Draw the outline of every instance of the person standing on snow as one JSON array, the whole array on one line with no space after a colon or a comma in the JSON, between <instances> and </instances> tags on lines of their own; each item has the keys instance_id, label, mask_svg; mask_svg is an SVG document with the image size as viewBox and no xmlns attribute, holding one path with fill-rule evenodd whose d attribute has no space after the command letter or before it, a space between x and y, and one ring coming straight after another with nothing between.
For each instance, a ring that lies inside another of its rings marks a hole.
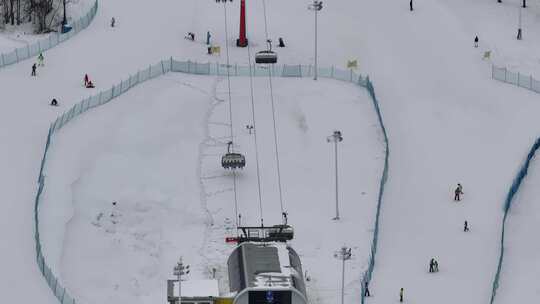
<instances>
[{"instance_id":1,"label":"person standing on snow","mask_svg":"<svg viewBox=\"0 0 540 304\"><path fill-rule=\"evenodd\" d=\"M433 260L433 267L434 265L433 269L434 267L433 271L434 270L433 272L438 272L439 270L438 265L438 261L434 259Z\"/></svg>"},{"instance_id":2,"label":"person standing on snow","mask_svg":"<svg viewBox=\"0 0 540 304\"><path fill-rule=\"evenodd\" d=\"M455 193L454 200L455 201L460 201L461 199L461 195L464 194L462 185L459 183L458 182L457 187L454 192Z\"/></svg>"},{"instance_id":3,"label":"person standing on snow","mask_svg":"<svg viewBox=\"0 0 540 304\"><path fill-rule=\"evenodd\" d=\"M370 297L370 292L368 286L368 282L365 282L364 296L366 297Z\"/></svg>"},{"instance_id":4,"label":"person standing on snow","mask_svg":"<svg viewBox=\"0 0 540 304\"><path fill-rule=\"evenodd\" d=\"M404 293L404 289L402 288L401 287L399 295L400 297L400 302L403 302Z\"/></svg>"},{"instance_id":5,"label":"person standing on snow","mask_svg":"<svg viewBox=\"0 0 540 304\"><path fill-rule=\"evenodd\" d=\"M115 19L113 16L111 19L111 27L115 27Z\"/></svg>"},{"instance_id":6,"label":"person standing on snow","mask_svg":"<svg viewBox=\"0 0 540 304\"><path fill-rule=\"evenodd\" d=\"M36 76L36 71L37 67L35 62L32 66L32 69L31 76Z\"/></svg>"},{"instance_id":7,"label":"person standing on snow","mask_svg":"<svg viewBox=\"0 0 540 304\"><path fill-rule=\"evenodd\" d=\"M42 53L40 53L37 58L38 62L38 66L44 66L44 57Z\"/></svg>"},{"instance_id":8,"label":"person standing on snow","mask_svg":"<svg viewBox=\"0 0 540 304\"><path fill-rule=\"evenodd\" d=\"M89 78L87 74L85 74L84 77L84 86L86 87L89 81Z\"/></svg>"},{"instance_id":9,"label":"person standing on snow","mask_svg":"<svg viewBox=\"0 0 540 304\"><path fill-rule=\"evenodd\" d=\"M434 272L434 268L435 262L433 261L435 261L433 257L430 261L429 266L429 271L430 273Z\"/></svg>"},{"instance_id":10,"label":"person standing on snow","mask_svg":"<svg viewBox=\"0 0 540 304\"><path fill-rule=\"evenodd\" d=\"M207 35L206 44L209 45L210 45L210 43L211 35L209 31L207 31Z\"/></svg>"},{"instance_id":11,"label":"person standing on snow","mask_svg":"<svg viewBox=\"0 0 540 304\"><path fill-rule=\"evenodd\" d=\"M474 40L474 47L477 48L478 47L479 39L477 35Z\"/></svg>"},{"instance_id":12,"label":"person standing on snow","mask_svg":"<svg viewBox=\"0 0 540 304\"><path fill-rule=\"evenodd\" d=\"M58 106L58 101L54 98L53 98L50 104L52 106Z\"/></svg>"},{"instance_id":13,"label":"person standing on snow","mask_svg":"<svg viewBox=\"0 0 540 304\"><path fill-rule=\"evenodd\" d=\"M468 232L469 230L468 222L469 221L465 220L464 225L464 232Z\"/></svg>"},{"instance_id":14,"label":"person standing on snow","mask_svg":"<svg viewBox=\"0 0 540 304\"><path fill-rule=\"evenodd\" d=\"M410 11L413 11L413 0L410 0L410 4L409 2L410 6Z\"/></svg>"}]
</instances>

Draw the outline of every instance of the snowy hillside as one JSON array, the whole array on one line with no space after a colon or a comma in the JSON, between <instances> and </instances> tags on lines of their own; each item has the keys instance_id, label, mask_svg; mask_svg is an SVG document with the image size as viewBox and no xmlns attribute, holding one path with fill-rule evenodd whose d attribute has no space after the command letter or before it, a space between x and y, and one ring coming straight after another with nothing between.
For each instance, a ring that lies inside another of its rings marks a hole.
<instances>
[{"instance_id":1,"label":"snowy hillside","mask_svg":"<svg viewBox=\"0 0 540 304\"><path fill-rule=\"evenodd\" d=\"M220 161L228 135L228 108L225 80L179 75L168 75L142 86L111 104L72 123L55 136L45 175L50 177L41 208L41 228L45 254L73 294L84 303L111 301L123 303L147 303L164 302L163 284L171 275L171 268L180 254L193 265L192 278L207 278L215 267L225 291L227 282L226 259L232 247L225 243L225 236L234 236L235 205L232 193L232 176L221 168ZM312 303L328 303L337 297L338 285L334 278L339 275L339 261L332 256L345 243L356 251L346 280L351 289L346 299L359 302L360 288L358 274L366 269L382 155L377 124L370 99L358 87L335 81L321 80L317 87L308 79L276 79L280 145L283 149L282 168L285 205L297 235L293 245L304 258L304 268L313 280L308 284ZM235 125L238 148L248 157L248 167L238 173L238 210L242 215L242 225L258 226L260 214L253 138L241 122L251 122L250 90L245 90L249 79L237 78L232 81L233 105L236 116ZM264 217L266 225L282 223L275 171L271 113L266 78L256 78L255 82L256 110ZM342 169L341 222L334 222L332 147L325 140L334 127L341 129L347 138L340 153L343 163ZM305 181L297 185L294 180Z\"/></svg>"},{"instance_id":2,"label":"snowy hillside","mask_svg":"<svg viewBox=\"0 0 540 304\"><path fill-rule=\"evenodd\" d=\"M364 1L345 0L326 3L319 15L319 61L322 66L344 66L347 60L359 59L360 72L373 80L389 136L391 151L389 178L382 206L378 248L368 303L398 302L399 289L403 287L406 303L488 303L498 257L503 204L506 192L525 154L540 131L537 115L540 105L538 94L491 80L491 62L525 73L539 74L539 4L531 0L522 12L524 40L516 41L520 0L429 1L415 0L412 13L407 1ZM205 228L207 214L199 208L206 198L208 207L216 213L216 229L226 229L230 210L229 176L219 176L218 156L224 151L226 110L212 103L225 98L224 79L173 74L143 85L107 106L74 121L57 137L47 178L47 195L57 195L62 208L42 209L44 218L49 216L48 230L64 237L50 239L50 264L64 270L57 272L78 297L95 304L101 301L153 301L164 296L161 285L179 254L199 265L201 244L186 246L180 240L204 232L218 247L223 235ZM213 1L152 1L102 0L92 25L69 40L45 53L45 67L39 68L35 78L29 76L32 59L0 70L1 123L0 176L3 193L0 236L3 241L0 287L4 299L48 304L57 303L36 266L33 233L33 202L40 163L49 123L83 98L111 86L135 71L168 56L205 62L225 62L225 42L232 46L238 33L238 1L227 4L228 40L224 30L224 6ZM283 174L285 201L292 225L298 223L299 238L295 242L312 277L311 301L326 303L337 300L337 261L331 256L345 238L356 256L347 269L347 302L358 302L360 277L368 257L377 187L381 171L382 144L366 94L358 88L327 80L315 83L307 79L275 80ZM279 50L279 64L310 64L313 60L313 12L307 10L308 1L266 0L269 38L283 37L287 47ZM516 282L538 278L537 267L521 268L530 250L520 229L534 227L534 209L525 203L534 199L533 173L513 212L531 215L510 217L509 251L496 303L505 303L516 297ZM339 227L320 215L332 214L330 146L324 139L336 127L344 130L342 174L352 177L342 179L343 208L353 207ZM264 204L268 203L269 222L279 221L272 154L273 134L267 118L261 118L260 134L265 138L261 151ZM249 79L233 79L233 95L239 148L253 154L253 139L244 128L250 121ZM254 52L263 48L266 37L262 1L248 1L248 36ZM256 224L258 217L255 171L251 165L239 177L239 201L247 202L246 219ZM125 220L114 234L93 224L100 213L108 214L115 199ZM120 273L95 271L85 278L77 275L82 259L96 263L83 266L120 266ZM268 84L262 79L255 81L258 109L268 115ZM230 47L231 63L245 63L251 60L246 49ZM210 31L213 44L221 46L221 55L206 55L205 32ZM325 234L301 225L313 219L325 221ZM520 300L531 301L536 287L525 284L519 292ZM457 203L452 200L453 189L458 182L464 184L464 201ZM433 256L439 260L441 272L428 274L428 262ZM88 73L98 88L93 91L82 87L83 74ZM88 235L103 249L90 257ZM121 262L148 263L149 268L129 269ZM117 185L141 186L122 194L115 193ZM206 259L219 262L228 247L219 247L221 251ZM194 161L203 149L206 156L200 169ZM303 196L307 193L320 202L318 210ZM106 250L126 252L107 261ZM183 38L189 30L197 35L194 43ZM48 107L51 98L59 99L60 108ZM208 138L217 136L216 146L206 146ZM131 231L136 223L144 223L144 231ZM470 222L471 232L463 233L463 221ZM166 195L154 190L158 182L166 189ZM358 205L348 207L349 197L358 198ZM18 45L1 42L0 50ZM115 29L108 26L113 15L117 21ZM476 34L480 41L478 49L472 46ZM179 210L177 202L193 203ZM492 52L489 60L481 59L487 50ZM215 195L205 198L199 188ZM0 41L10 40L10 35L1 34ZM156 125L143 124L149 116ZM533 251L529 266L538 259ZM107 274L111 282L97 279ZM142 245L143 250L124 250ZM185 217L186 225L174 220Z\"/></svg>"}]
</instances>

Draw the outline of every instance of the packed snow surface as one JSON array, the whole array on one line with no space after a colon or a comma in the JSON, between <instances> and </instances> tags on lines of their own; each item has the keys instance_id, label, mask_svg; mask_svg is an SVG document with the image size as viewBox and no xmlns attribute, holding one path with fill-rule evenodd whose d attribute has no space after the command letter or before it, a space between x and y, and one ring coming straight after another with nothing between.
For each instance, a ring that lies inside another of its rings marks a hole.
<instances>
[{"instance_id":1,"label":"packed snow surface","mask_svg":"<svg viewBox=\"0 0 540 304\"><path fill-rule=\"evenodd\" d=\"M391 143L390 174L383 205L376 266L371 288L373 304L396 301L400 287L405 288L405 301L421 303L487 303L498 256L502 203L515 172L540 130L537 117L540 107L537 94L490 80L490 61L482 59L483 53L491 49L494 62L525 72L538 70L537 48L540 44L538 6L535 1L528 1L529 8L523 9L524 41L515 41L519 0L505 0L502 5L490 0L459 1L415 0L415 11L410 12L407 1L365 1L343 0L326 3L319 15L319 63L323 66L335 65L343 66L348 59L358 59L361 73L368 74L374 82ZM88 28L45 54L45 67L39 69L37 78L29 77L31 60L0 70L1 101L3 109L0 113L0 137L4 148L0 150L0 182L3 186L3 210L0 214L2 249L0 290L5 300L16 301L23 296L25 301L35 303L57 303L35 265L35 246L33 236L33 202L41 157L49 123L72 105L92 93L80 85L87 72L100 90L111 86L137 70L169 56L202 61L225 61L223 7L212 1L155 1L101 0L96 18ZM301 1L267 0L268 30L270 38L284 37L287 48L278 50L280 63L310 63L313 59L313 12L307 10L308 3ZM263 49L265 42L262 1L248 2L248 35L254 51ZM228 5L230 44L234 44L237 32L238 1ZM212 34L213 43L222 47L221 56L207 56L204 38L208 29ZM464 185L465 200L455 204L451 199L453 188L458 181ZM248 62L247 50L232 47L231 62ZM430 257L438 258L441 271L433 275L426 272ZM51 109L47 105L53 97L59 99L60 107ZM471 224L470 234L464 234L461 230L465 219ZM196 33L196 43L182 38L190 31ZM336 243L320 247L326 252L333 252ZM498 292L502 295L509 281L502 281ZM479 49L472 47L476 34L480 39ZM118 27L110 28L108 24L114 15ZM292 220L301 212L290 210ZM373 213L353 214L370 217Z\"/></svg>"},{"instance_id":2,"label":"packed snow surface","mask_svg":"<svg viewBox=\"0 0 540 304\"><path fill-rule=\"evenodd\" d=\"M254 78L255 110L261 180L262 205L258 204L257 178L254 137L244 126L253 124L249 78L231 79L235 148L246 155L248 166L237 174L237 205L234 200L232 172L222 169L220 161L230 137L227 82L224 78L168 74L136 88L105 106L82 116L66 126L54 137L46 172L50 177L40 210L44 253L70 290L81 303L115 302L120 303L153 303L166 301L163 287L180 255L191 268L190 279L208 278L215 267L223 292L228 292L226 262L233 246L225 244L225 237L237 235L233 229L236 209L242 216L242 225L259 226L261 206L266 225L280 224L282 220L277 186L272 116L267 78ZM359 275L367 265L378 185L384 152L372 103L364 90L354 85L333 80L289 79L274 78L273 82L277 112L284 203L296 235L292 245L302 256L304 268L311 279L308 294L313 303L327 303L338 297L340 262L332 256L343 244L352 247L356 256L348 265L347 284L350 288L347 297L351 301L359 301ZM335 128L342 130L345 140L340 145L341 171L341 221L334 221L333 144L326 143L326 138Z\"/></svg>"}]
</instances>

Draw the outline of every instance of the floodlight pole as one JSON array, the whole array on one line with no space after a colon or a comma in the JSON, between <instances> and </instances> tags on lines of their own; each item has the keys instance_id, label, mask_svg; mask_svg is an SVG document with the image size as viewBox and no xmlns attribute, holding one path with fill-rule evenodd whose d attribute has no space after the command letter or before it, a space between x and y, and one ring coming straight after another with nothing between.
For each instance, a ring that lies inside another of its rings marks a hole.
<instances>
[{"instance_id":1,"label":"floodlight pole","mask_svg":"<svg viewBox=\"0 0 540 304\"><path fill-rule=\"evenodd\" d=\"M335 165L335 200L336 216L332 219L336 220L340 220L339 213L339 201L338 180L338 152L337 148L339 142L343 141L342 132L337 130L332 133L334 134L327 137L327 142L332 142L334 143Z\"/></svg>"},{"instance_id":2,"label":"floodlight pole","mask_svg":"<svg viewBox=\"0 0 540 304\"><path fill-rule=\"evenodd\" d=\"M344 291L345 271L345 261L350 260L352 255L351 251L351 248L347 248L346 246L343 246L338 252L334 254L335 255L333 256L342 261L342 270L341 299L341 304L344 304Z\"/></svg>"},{"instance_id":3,"label":"floodlight pole","mask_svg":"<svg viewBox=\"0 0 540 304\"><path fill-rule=\"evenodd\" d=\"M315 23L314 52L314 80L317 80L318 72L318 61L317 48L318 26L317 17L318 13L322 8L322 1L317 0L313 0L312 4L308 6L308 9L313 10L315 14Z\"/></svg>"}]
</instances>

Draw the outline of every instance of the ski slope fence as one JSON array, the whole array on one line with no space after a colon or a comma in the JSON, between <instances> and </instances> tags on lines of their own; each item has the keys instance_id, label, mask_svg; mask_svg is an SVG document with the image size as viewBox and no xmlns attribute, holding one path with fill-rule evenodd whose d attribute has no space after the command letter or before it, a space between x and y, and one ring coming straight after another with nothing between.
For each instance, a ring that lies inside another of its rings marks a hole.
<instances>
[{"instance_id":1,"label":"ski slope fence","mask_svg":"<svg viewBox=\"0 0 540 304\"><path fill-rule=\"evenodd\" d=\"M0 68L17 63L32 57L36 56L44 51L48 50L65 41L72 37L88 26L95 16L98 8L98 1L96 0L87 14L69 25L73 27L69 32L62 34L59 28L57 33L51 33L48 38L44 38L26 46L18 48L8 53L4 53L0 54Z\"/></svg>"},{"instance_id":2,"label":"ski slope fence","mask_svg":"<svg viewBox=\"0 0 540 304\"><path fill-rule=\"evenodd\" d=\"M537 151L540 147L540 138L538 138L533 145L530 150L525 160L513 181L505 200L504 207L504 214L502 224L501 236L500 245L500 252L498 262L497 270L493 281L492 292L490 303L493 304L495 300L497 290L499 286L499 283L504 256L505 227L508 214L512 205L515 194L518 192L521 185L528 172L531 160L533 159Z\"/></svg>"},{"instance_id":3,"label":"ski slope fence","mask_svg":"<svg viewBox=\"0 0 540 304\"><path fill-rule=\"evenodd\" d=\"M89 110L107 103L139 84L170 72L178 72L192 74L220 76L247 76L251 73L256 76L268 76L269 71L275 76L288 77L312 77L314 73L312 66L304 65L285 65L279 66L273 65L269 68L255 65L245 66L204 63L199 63L188 61L177 61L171 58L162 61L132 75L110 88L83 100L55 120L50 126L48 133L38 179L38 189L35 199L34 214L36 257L38 266L48 284L61 304L76 304L76 300L62 285L56 274L47 263L43 253L39 227L39 217L40 199L46 183L46 178L44 174L48 152L52 142L53 135L73 119ZM354 83L368 90L374 105L384 138L385 150L385 157L384 168L380 183L375 223L368 268L362 276L362 303L364 303L364 282L370 282L375 262L375 257L377 246L379 218L384 190L388 172L388 161L389 155L388 140L381 113L374 88L368 77L364 78L351 70L343 70L332 67L330 68L318 68L318 76Z\"/></svg>"},{"instance_id":4,"label":"ski slope fence","mask_svg":"<svg viewBox=\"0 0 540 304\"><path fill-rule=\"evenodd\" d=\"M360 83L358 84L365 86L369 93L375 108L377 115L380 127L382 131L384 140L385 150L385 154L384 167L379 186L378 200L376 210L375 222L373 232L369 262L368 267L363 276L361 282L361 304L365 303L365 286L370 283L375 265L375 259L377 250L379 227L381 207L386 183L388 176L388 164L390 151L389 150L389 143L378 101L375 95L375 90L371 81L367 76L364 84Z\"/></svg>"},{"instance_id":5,"label":"ski slope fence","mask_svg":"<svg viewBox=\"0 0 540 304\"><path fill-rule=\"evenodd\" d=\"M540 94L540 81L532 77L532 75L525 75L518 72L514 72L508 71L506 67L503 68L492 65L492 78L503 82L515 85L519 87L525 88Z\"/></svg>"}]
</instances>

